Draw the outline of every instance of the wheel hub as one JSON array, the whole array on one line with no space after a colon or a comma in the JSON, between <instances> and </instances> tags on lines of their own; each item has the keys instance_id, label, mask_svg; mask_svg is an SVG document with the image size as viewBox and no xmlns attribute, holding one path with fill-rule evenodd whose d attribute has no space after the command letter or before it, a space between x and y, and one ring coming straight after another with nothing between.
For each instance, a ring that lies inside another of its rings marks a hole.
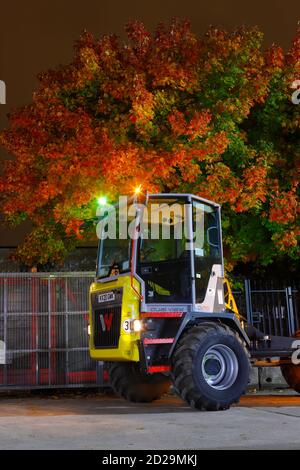
<instances>
[{"instance_id":1,"label":"wheel hub","mask_svg":"<svg viewBox=\"0 0 300 470\"><path fill-rule=\"evenodd\" d=\"M202 362L202 374L208 385L217 390L225 390L231 387L236 380L239 368L236 355L232 349L225 345L221 344L217 344L209 348L204 355Z\"/></svg>"}]
</instances>

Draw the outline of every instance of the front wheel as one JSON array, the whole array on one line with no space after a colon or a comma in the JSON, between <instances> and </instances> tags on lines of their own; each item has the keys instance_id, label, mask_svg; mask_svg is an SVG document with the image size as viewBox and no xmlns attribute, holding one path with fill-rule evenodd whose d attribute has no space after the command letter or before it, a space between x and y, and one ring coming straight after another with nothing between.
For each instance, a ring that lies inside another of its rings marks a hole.
<instances>
[{"instance_id":1,"label":"front wheel","mask_svg":"<svg viewBox=\"0 0 300 470\"><path fill-rule=\"evenodd\" d=\"M204 322L187 330L179 340L172 358L172 378L175 390L190 406L202 410L214 411L228 409L232 403L238 402L241 395L245 392L249 379L250 365L246 348L238 334L226 326L211 322Z\"/></svg>"}]
</instances>

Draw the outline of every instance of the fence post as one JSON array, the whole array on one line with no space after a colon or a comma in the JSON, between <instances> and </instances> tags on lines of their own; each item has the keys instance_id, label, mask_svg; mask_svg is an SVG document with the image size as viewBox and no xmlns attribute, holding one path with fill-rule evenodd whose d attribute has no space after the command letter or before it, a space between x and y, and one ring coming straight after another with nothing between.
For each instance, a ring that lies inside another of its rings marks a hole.
<instances>
[{"instance_id":1,"label":"fence post","mask_svg":"<svg viewBox=\"0 0 300 470\"><path fill-rule=\"evenodd\" d=\"M31 291L31 319L32 323L31 325L32 337L31 341L32 345L32 357L31 361L32 365L32 370L35 370L35 384L39 386L39 354L36 349L39 349L39 330L38 332L39 327L38 322L39 322L38 311L38 285L37 283L38 279L33 276L27 280L30 281Z\"/></svg>"},{"instance_id":2,"label":"fence post","mask_svg":"<svg viewBox=\"0 0 300 470\"><path fill-rule=\"evenodd\" d=\"M245 287L245 294L246 308L247 320L249 324L253 325L253 313L252 309L251 290L251 286L250 281L249 279L245 279L244 283Z\"/></svg>"},{"instance_id":3,"label":"fence post","mask_svg":"<svg viewBox=\"0 0 300 470\"><path fill-rule=\"evenodd\" d=\"M48 276L47 284L48 288L47 290L48 296L48 385L51 386L52 379L51 374L52 376L51 357L51 349L52 345L51 330L52 323L51 322L51 310L52 306L51 301L51 279L49 275Z\"/></svg>"},{"instance_id":4,"label":"fence post","mask_svg":"<svg viewBox=\"0 0 300 470\"><path fill-rule=\"evenodd\" d=\"M66 357L66 375L65 379L67 386L69 383L69 321L68 300L68 279L66 276L65 281L65 337Z\"/></svg>"},{"instance_id":5,"label":"fence post","mask_svg":"<svg viewBox=\"0 0 300 470\"><path fill-rule=\"evenodd\" d=\"M4 373L4 385L8 385L8 374L7 367L8 359L7 361L8 355L8 351L7 340L8 336L7 325L8 303L8 297L7 293L8 287L8 279L4 277L4 329L4 339L3 337L5 348L5 352L6 358L5 356Z\"/></svg>"},{"instance_id":6,"label":"fence post","mask_svg":"<svg viewBox=\"0 0 300 470\"><path fill-rule=\"evenodd\" d=\"M286 289L285 287L286 299L288 318L289 331L290 337L294 335L296 330L295 321L294 311L292 293L292 289L291 287L287 287Z\"/></svg>"}]
</instances>

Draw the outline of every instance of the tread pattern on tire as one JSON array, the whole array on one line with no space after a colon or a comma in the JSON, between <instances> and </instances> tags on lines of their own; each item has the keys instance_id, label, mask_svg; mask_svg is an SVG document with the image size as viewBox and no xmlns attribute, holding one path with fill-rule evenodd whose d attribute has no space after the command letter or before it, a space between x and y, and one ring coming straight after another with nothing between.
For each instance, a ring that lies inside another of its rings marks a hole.
<instances>
[{"instance_id":1,"label":"tread pattern on tire","mask_svg":"<svg viewBox=\"0 0 300 470\"><path fill-rule=\"evenodd\" d=\"M170 382L168 378L162 374L147 375L142 373L139 368L138 364L134 363L125 363L116 362L110 364L109 367L110 382L115 393L129 401L139 403L149 403L162 397L166 393L168 392L170 386Z\"/></svg>"},{"instance_id":2,"label":"tread pattern on tire","mask_svg":"<svg viewBox=\"0 0 300 470\"><path fill-rule=\"evenodd\" d=\"M193 326L185 332L179 340L172 359L172 371L171 375L174 387L176 393L192 407L200 410L215 411L228 409L232 403L239 401L240 395L232 398L232 401L226 404L212 400L204 396L196 385L192 374L193 360L201 342L206 337L209 332L216 333L227 334L236 338L240 343L249 359L249 354L244 343L236 332L224 324L213 322L202 322L197 325ZM245 388L241 393L245 393L246 387ZM250 369L250 363L248 359L249 367Z\"/></svg>"}]
</instances>

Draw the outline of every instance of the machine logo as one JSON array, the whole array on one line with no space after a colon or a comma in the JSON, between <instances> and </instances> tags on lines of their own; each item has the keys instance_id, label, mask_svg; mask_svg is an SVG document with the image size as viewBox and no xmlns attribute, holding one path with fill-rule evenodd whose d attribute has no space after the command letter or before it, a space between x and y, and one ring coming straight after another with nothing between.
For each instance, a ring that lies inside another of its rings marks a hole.
<instances>
[{"instance_id":1,"label":"machine logo","mask_svg":"<svg viewBox=\"0 0 300 470\"><path fill-rule=\"evenodd\" d=\"M115 295L114 292L105 292L107 293L100 294L99 293L97 297L98 303L100 303L107 302L116 300L115 299Z\"/></svg>"},{"instance_id":2,"label":"machine logo","mask_svg":"<svg viewBox=\"0 0 300 470\"><path fill-rule=\"evenodd\" d=\"M109 332L111 329L113 317L113 313L107 313L103 314L100 314L100 324L103 332Z\"/></svg>"}]
</instances>

